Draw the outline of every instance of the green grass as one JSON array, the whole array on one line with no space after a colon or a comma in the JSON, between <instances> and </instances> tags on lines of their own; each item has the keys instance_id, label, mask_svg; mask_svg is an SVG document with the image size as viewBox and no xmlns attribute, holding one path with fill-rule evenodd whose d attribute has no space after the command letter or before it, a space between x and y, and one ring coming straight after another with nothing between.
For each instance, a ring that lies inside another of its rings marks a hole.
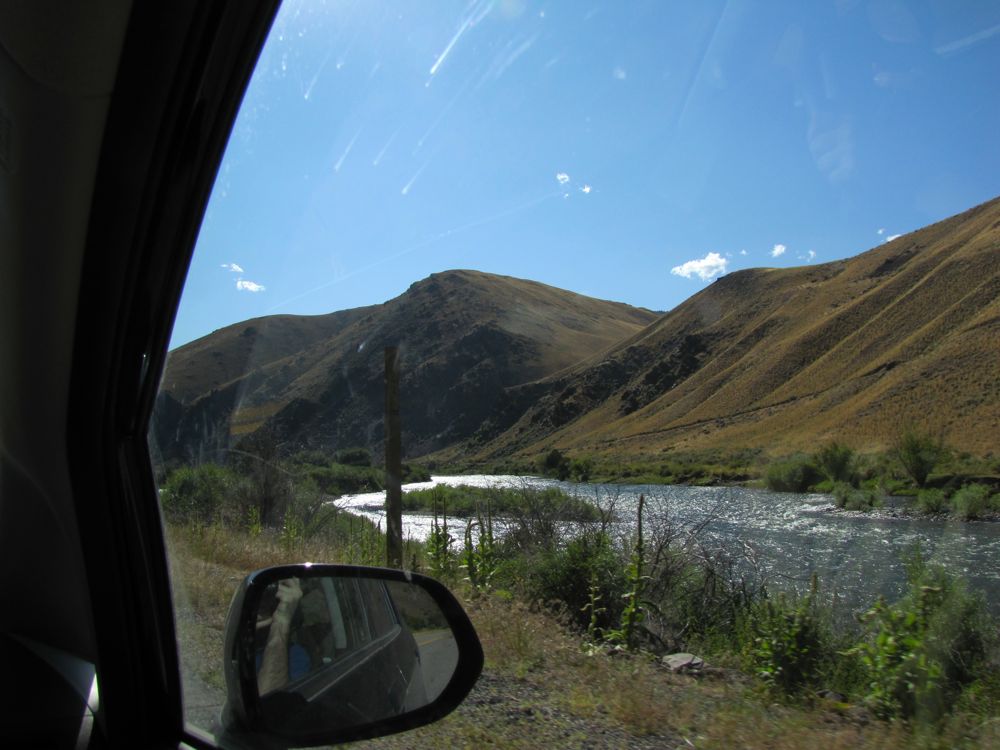
<instances>
[{"instance_id":1,"label":"green grass","mask_svg":"<svg viewBox=\"0 0 1000 750\"><path fill-rule=\"evenodd\" d=\"M543 476L577 482L668 485L675 484L704 485L746 483L762 479L765 467L762 451L755 448L735 451L710 450L696 451L664 450L660 456L638 459L634 456L597 455L566 453L564 462L551 457L552 451L533 457L509 457L486 464L461 462L441 463L430 462L435 472L449 474L480 473L500 475ZM581 470L585 470L585 476L581 476Z\"/></svg>"},{"instance_id":2,"label":"green grass","mask_svg":"<svg viewBox=\"0 0 1000 750\"><path fill-rule=\"evenodd\" d=\"M600 516L597 508L586 500L570 495L557 488L534 489L529 487L515 488L477 487L462 485L455 487L439 485L434 488L410 491L403 494L403 510L407 512L435 512L457 517L467 517L486 514L488 507L493 514L507 516L538 512L551 513L554 518L561 521L585 522L598 520Z\"/></svg>"},{"instance_id":3,"label":"green grass","mask_svg":"<svg viewBox=\"0 0 1000 750\"><path fill-rule=\"evenodd\" d=\"M352 463L343 463L326 459L321 455L310 453L293 457L291 463L297 473L315 482L318 488L326 494L336 496L378 491L385 487L385 472L381 467ZM426 481L430 480L430 473L426 468L413 464L403 464L403 474L402 479L403 483ZM337 457L351 459L351 455Z\"/></svg>"}]
</instances>

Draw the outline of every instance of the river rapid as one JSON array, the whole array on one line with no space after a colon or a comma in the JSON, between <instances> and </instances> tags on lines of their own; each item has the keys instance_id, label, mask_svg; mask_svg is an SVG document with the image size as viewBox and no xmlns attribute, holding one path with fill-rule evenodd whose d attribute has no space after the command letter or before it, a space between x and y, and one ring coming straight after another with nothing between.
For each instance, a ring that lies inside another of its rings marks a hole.
<instances>
[{"instance_id":1,"label":"river rapid","mask_svg":"<svg viewBox=\"0 0 1000 750\"><path fill-rule=\"evenodd\" d=\"M533 477L472 475L432 477L432 481L403 486L404 492L440 484L515 487L558 487L571 494L605 505L614 501L619 532L633 529L638 498L644 494L648 504L647 527L666 517L680 535L698 529L698 538L707 543L752 551L771 588L805 590L813 573L818 574L822 593L837 596L845 609L855 612L871 604L880 593L892 601L904 591L906 559L917 544L925 558L965 578L972 588L983 591L990 611L1000 617L1000 523L898 517L890 513L865 514L835 510L830 495L782 493L738 487L710 487L577 484ZM384 524L384 492L341 497L336 504ZM404 536L425 540L431 529L431 518L424 514L403 514ZM453 536L461 538L464 520L455 518Z\"/></svg>"}]
</instances>

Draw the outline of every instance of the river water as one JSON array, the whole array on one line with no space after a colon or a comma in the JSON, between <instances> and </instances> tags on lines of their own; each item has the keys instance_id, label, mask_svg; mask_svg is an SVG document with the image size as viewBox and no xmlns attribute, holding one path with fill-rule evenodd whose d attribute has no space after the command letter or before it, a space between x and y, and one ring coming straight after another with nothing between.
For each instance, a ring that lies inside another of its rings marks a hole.
<instances>
[{"instance_id":1,"label":"river water","mask_svg":"<svg viewBox=\"0 0 1000 750\"><path fill-rule=\"evenodd\" d=\"M606 504L614 499L620 529L633 527L639 494L645 495L649 507L648 525L657 517L669 517L674 529L683 534L698 529L698 539L737 548L747 547L755 555L771 587L804 590L813 572L818 574L823 592L836 595L853 611L870 605L880 593L891 600L901 595L905 584L905 562L908 552L919 545L924 558L964 577L972 588L983 590L990 610L1000 616L1000 523L931 520L909 517L895 517L890 510L866 514L836 511L829 495L782 493L737 487L697 487L649 485L606 485L578 484L531 477L473 475L433 477L431 482L403 486L405 491L441 484L514 487L559 487L570 494ZM384 524L384 492L344 497L336 503ZM432 524L429 515L403 514L404 536L426 540Z\"/></svg>"}]
</instances>

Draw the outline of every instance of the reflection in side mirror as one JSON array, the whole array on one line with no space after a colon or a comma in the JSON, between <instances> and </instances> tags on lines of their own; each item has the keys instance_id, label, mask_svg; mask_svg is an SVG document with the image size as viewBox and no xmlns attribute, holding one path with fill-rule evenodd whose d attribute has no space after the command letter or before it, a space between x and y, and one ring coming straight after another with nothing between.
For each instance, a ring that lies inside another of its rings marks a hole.
<instances>
[{"instance_id":1,"label":"reflection in side mirror","mask_svg":"<svg viewBox=\"0 0 1000 750\"><path fill-rule=\"evenodd\" d=\"M226 718L229 732L239 732L244 742L257 736L271 744L313 744L345 741L388 734L428 723L450 712L469 692L482 667L482 652L471 624L450 592L431 578L398 571L350 566L302 565L265 569L249 576L233 600L226 629L226 672L228 695Z\"/></svg>"}]
</instances>

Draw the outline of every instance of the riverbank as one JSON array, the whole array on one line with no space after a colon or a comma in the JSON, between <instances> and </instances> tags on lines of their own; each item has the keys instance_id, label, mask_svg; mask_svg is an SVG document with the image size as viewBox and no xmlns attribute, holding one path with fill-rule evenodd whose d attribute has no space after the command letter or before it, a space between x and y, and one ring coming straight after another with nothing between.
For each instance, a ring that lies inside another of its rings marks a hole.
<instances>
[{"instance_id":1,"label":"riverbank","mask_svg":"<svg viewBox=\"0 0 1000 750\"><path fill-rule=\"evenodd\" d=\"M477 591L458 576L448 582L468 611L483 644L487 664L476 688L455 712L438 723L411 732L366 743L369 747L422 748L488 746L516 748L629 748L734 747L786 750L803 747L848 748L988 748L1000 745L1000 725L993 719L1000 709L1000 684L969 691L950 714L936 725L883 721L855 700L834 701L811 690L793 698L778 697L743 667L735 655L704 653L710 666L699 674L674 674L649 652L596 647L591 639L568 624L569 611L542 607L508 590ZM183 669L218 691L221 687L222 629L232 590L246 572L267 565L315 558L330 562L378 562L367 557L382 550L336 536L288 539L266 530L258 534L217 526L168 526ZM419 565L426 565L423 549L408 550ZM370 526L342 524L356 534Z\"/></svg>"},{"instance_id":2,"label":"riverbank","mask_svg":"<svg viewBox=\"0 0 1000 750\"><path fill-rule=\"evenodd\" d=\"M973 589L983 592L992 613L1000 618L1000 581L993 574L1000 551L1000 524L955 522L919 515L880 516L881 511L867 514L836 510L830 495L815 493L779 493L760 488L574 483L536 477L474 475L434 476L432 481L409 487L427 489L434 484L545 488L554 487L611 512L615 520L610 529L614 535L628 535L634 532L635 512L640 494L646 497L648 511L678 540L686 538L709 549L747 550L757 567L773 589L802 593L808 588L811 573L817 573L827 594L838 598L845 619L851 619L879 595L893 601L904 593L906 578L905 558L918 545L927 559L964 577ZM337 504L385 527L382 493L343 497ZM404 535L419 542L428 539L434 524L432 515L403 514ZM464 538L465 520L457 519L448 523L457 550ZM497 518L493 528L498 539L504 534L505 521Z\"/></svg>"},{"instance_id":3,"label":"riverbank","mask_svg":"<svg viewBox=\"0 0 1000 750\"><path fill-rule=\"evenodd\" d=\"M491 521L494 516L517 516L544 506L558 521L583 523L597 521L601 517L596 506L576 496L567 494L555 486L545 488L489 486L437 484L429 488L411 488L402 495L402 511L407 512L421 512L443 517L469 518L475 516L479 522Z\"/></svg>"},{"instance_id":4,"label":"riverbank","mask_svg":"<svg viewBox=\"0 0 1000 750\"><path fill-rule=\"evenodd\" d=\"M994 524L1000 521L1000 512L991 510L973 518L962 518L948 511L928 512L922 511L914 505L897 505L865 510L853 510L832 506L821 510L823 512L861 520L865 519L883 521L889 520L910 521L926 521L944 524L956 524L979 523ZM913 502L911 498L901 498L905 500Z\"/></svg>"},{"instance_id":5,"label":"riverbank","mask_svg":"<svg viewBox=\"0 0 1000 750\"><path fill-rule=\"evenodd\" d=\"M539 748L741 748L749 750L799 750L818 746L830 750L869 750L893 748L986 750L1000 745L1000 725L991 720L990 705L970 705L935 728L896 722L882 722L864 707L817 697L801 702L777 700L761 690L755 680L730 665L716 664L700 675L672 673L651 655L591 650L550 614L489 596L463 599L482 641L486 658L485 670L473 692L455 712L438 723L403 734L376 740L365 746L376 748L498 747L528 750Z\"/></svg>"},{"instance_id":6,"label":"riverbank","mask_svg":"<svg viewBox=\"0 0 1000 750\"><path fill-rule=\"evenodd\" d=\"M991 452L983 456L953 452L937 438L905 428L895 443L885 450L861 452L835 440L821 445L814 451L775 456L760 449L684 451L666 451L655 457L570 455L554 448L530 461L509 459L488 468L480 466L430 466L436 472L467 473L474 470L497 474L535 474L560 481L608 485L619 484L665 486L766 488L777 492L820 493L833 495L835 504L857 510L877 508L885 495L913 495L919 511L933 516L947 509L960 520L991 519L1000 515L1000 461Z\"/></svg>"},{"instance_id":7,"label":"riverbank","mask_svg":"<svg viewBox=\"0 0 1000 750\"><path fill-rule=\"evenodd\" d=\"M817 717L818 696L839 694L845 709L871 711L877 731L905 720L934 738L954 720L976 739L974 716L993 716L1000 707L995 611L989 616L985 604L998 602L995 562L1000 552L1000 531L995 524L942 524L924 520L873 521L826 513L830 497L739 488L574 484L528 477L436 477L418 487L465 484L487 489L486 497L505 487L522 494L522 512L490 521L488 507L467 519L433 520L427 537L410 534L413 516L404 515L405 565L440 578L472 606L499 612L500 627L517 638L505 650L526 654L517 670L523 680L537 671L546 692L574 715L576 703L594 706L592 694L550 679L601 679L588 674L564 675L537 662L532 638L547 639L557 630L578 648L581 658L600 664L630 662L629 672L645 681L627 703L600 704L632 735L672 743L691 727L662 716L644 729L642 716L658 716L658 703L642 699L658 678L657 657L683 650L700 655L713 667L709 674L731 676L727 702L761 708L776 702ZM275 563L310 560L381 565L384 558L382 492L327 503L311 479L286 479L284 504L263 511L246 479L221 468L203 466L170 477L160 498L171 527L171 551L179 594L177 608L183 663L205 685L219 685L217 644L234 583L249 571ZM599 520L565 522L558 505L541 501L556 490L594 505ZM531 622L535 614L548 623L542 633L518 632L517 621ZM657 700L683 700L667 685ZM558 723L553 731L576 731ZM494 627L484 614L483 631Z\"/></svg>"}]
</instances>

